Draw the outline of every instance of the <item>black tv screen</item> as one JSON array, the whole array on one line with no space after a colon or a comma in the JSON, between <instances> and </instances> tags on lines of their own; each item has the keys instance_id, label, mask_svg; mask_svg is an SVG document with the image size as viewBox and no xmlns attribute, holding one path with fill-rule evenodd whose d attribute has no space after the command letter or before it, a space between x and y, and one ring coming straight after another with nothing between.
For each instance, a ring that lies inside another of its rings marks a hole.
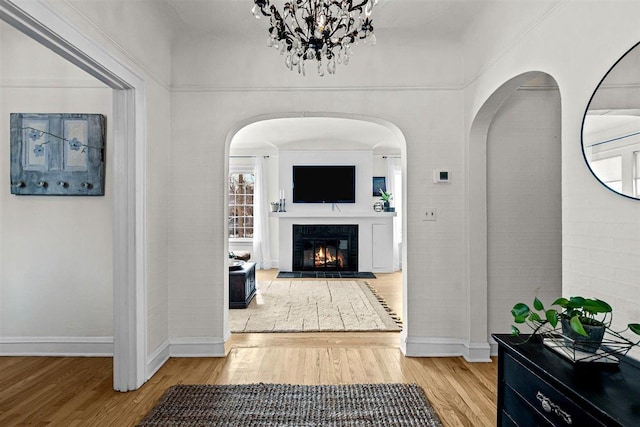
<instances>
[{"instance_id":1,"label":"black tv screen","mask_svg":"<svg viewBox=\"0 0 640 427\"><path fill-rule=\"evenodd\" d=\"M355 166L332 166L321 165L317 166L293 166L293 203L355 203L356 185L355 170Z\"/></svg>"}]
</instances>

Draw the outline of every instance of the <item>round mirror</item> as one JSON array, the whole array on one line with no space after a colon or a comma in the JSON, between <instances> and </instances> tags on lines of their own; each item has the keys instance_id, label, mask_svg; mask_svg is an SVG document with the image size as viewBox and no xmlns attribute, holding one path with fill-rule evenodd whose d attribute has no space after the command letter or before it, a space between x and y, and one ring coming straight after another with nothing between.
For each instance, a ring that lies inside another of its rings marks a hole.
<instances>
[{"instance_id":1,"label":"round mirror","mask_svg":"<svg viewBox=\"0 0 640 427\"><path fill-rule=\"evenodd\" d=\"M640 42L627 52L606 74L596 89L587 107L583 122L582 133L582 140L584 157L593 174L600 182L611 190L626 197L640 199Z\"/></svg>"}]
</instances>

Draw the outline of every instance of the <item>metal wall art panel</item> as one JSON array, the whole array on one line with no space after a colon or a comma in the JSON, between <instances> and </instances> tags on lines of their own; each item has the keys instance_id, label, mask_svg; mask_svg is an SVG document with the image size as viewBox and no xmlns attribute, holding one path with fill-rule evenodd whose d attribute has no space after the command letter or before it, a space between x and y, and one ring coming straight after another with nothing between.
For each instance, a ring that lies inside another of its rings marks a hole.
<instances>
[{"instance_id":1,"label":"metal wall art panel","mask_svg":"<svg viewBox=\"0 0 640 427\"><path fill-rule=\"evenodd\" d=\"M46 114L24 113L10 113L11 131L11 193L18 195L103 196L104 195L105 179L105 153L106 119L102 114L66 114L58 113Z\"/></svg>"}]
</instances>

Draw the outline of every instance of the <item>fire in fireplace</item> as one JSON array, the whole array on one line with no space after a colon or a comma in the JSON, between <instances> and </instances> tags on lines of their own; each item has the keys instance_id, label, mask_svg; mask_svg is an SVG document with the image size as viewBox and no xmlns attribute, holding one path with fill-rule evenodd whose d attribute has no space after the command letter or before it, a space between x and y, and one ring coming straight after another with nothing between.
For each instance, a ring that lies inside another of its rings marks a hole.
<instances>
[{"instance_id":1,"label":"fire in fireplace","mask_svg":"<svg viewBox=\"0 0 640 427\"><path fill-rule=\"evenodd\" d=\"M348 263L348 240L344 239L305 239L304 246L304 269L325 270L323 269L336 270L344 270Z\"/></svg>"},{"instance_id":2,"label":"fire in fireplace","mask_svg":"<svg viewBox=\"0 0 640 427\"><path fill-rule=\"evenodd\" d=\"M358 271L358 225L293 225L293 271L305 270L310 271Z\"/></svg>"}]
</instances>

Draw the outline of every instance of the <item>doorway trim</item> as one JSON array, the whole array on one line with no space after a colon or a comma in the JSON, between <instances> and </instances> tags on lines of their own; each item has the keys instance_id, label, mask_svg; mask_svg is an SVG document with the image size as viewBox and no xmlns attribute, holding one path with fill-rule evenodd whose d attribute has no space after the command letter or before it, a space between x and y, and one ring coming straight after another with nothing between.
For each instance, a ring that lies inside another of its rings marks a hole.
<instances>
[{"instance_id":1,"label":"doorway trim","mask_svg":"<svg viewBox=\"0 0 640 427\"><path fill-rule=\"evenodd\" d=\"M44 1L0 0L0 18L113 89L114 214L113 237L113 293L113 334L114 346L113 369L113 386L115 390L126 391L138 389L148 378L146 367L146 304L145 245L145 192L146 96L144 80L114 57L73 27Z\"/></svg>"}]
</instances>

